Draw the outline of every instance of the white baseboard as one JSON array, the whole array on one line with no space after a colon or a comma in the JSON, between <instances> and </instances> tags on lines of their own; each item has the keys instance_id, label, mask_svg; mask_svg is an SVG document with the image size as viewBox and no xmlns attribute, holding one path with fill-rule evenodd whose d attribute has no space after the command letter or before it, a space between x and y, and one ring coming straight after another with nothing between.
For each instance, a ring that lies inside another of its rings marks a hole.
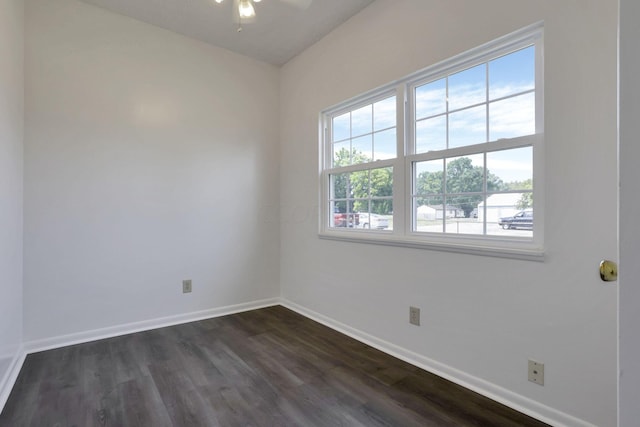
<instances>
[{"instance_id":1,"label":"white baseboard","mask_svg":"<svg viewBox=\"0 0 640 427\"><path fill-rule=\"evenodd\" d=\"M85 331L37 340L29 341L24 343L24 351L28 354L92 341L170 326L252 310L277 305L281 302L279 298L266 299L194 312L141 321L92 330Z\"/></svg>"},{"instance_id":2,"label":"white baseboard","mask_svg":"<svg viewBox=\"0 0 640 427\"><path fill-rule=\"evenodd\" d=\"M280 303L283 306L368 345L457 384L516 410L553 426L564 427L596 427L595 425L547 406L482 379L474 376L401 347L354 328L283 298Z\"/></svg>"},{"instance_id":3,"label":"white baseboard","mask_svg":"<svg viewBox=\"0 0 640 427\"><path fill-rule=\"evenodd\" d=\"M1 413L8 399L26 357L26 353L21 345L13 357L4 375L0 380L0 411Z\"/></svg>"}]
</instances>

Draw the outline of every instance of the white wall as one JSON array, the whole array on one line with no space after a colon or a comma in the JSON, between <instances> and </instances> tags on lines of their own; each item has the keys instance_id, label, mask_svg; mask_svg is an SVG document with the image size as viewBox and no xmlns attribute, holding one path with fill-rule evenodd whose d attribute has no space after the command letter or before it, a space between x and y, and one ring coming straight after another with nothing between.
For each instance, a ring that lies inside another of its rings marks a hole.
<instances>
[{"instance_id":1,"label":"white wall","mask_svg":"<svg viewBox=\"0 0 640 427\"><path fill-rule=\"evenodd\" d=\"M441 367L453 377L462 378L501 399L522 404L523 409L569 424L590 423L600 426L616 425L616 286L600 282L597 271L600 259L616 257L616 3L593 0L540 1L516 0L379 0L283 67L281 78L281 284L283 297L333 320L416 353L416 357ZM540 20L545 21L545 141L546 187L545 258L544 263L322 240L317 237L318 187L318 114L322 109ZM527 381L527 358L545 362L545 387ZM417 328L408 324L408 305L421 307L422 326ZM595 203L603 209L586 209Z\"/></svg>"},{"instance_id":2,"label":"white wall","mask_svg":"<svg viewBox=\"0 0 640 427\"><path fill-rule=\"evenodd\" d=\"M640 57L637 46L640 35L640 4L635 0L620 0L620 7L620 167L620 270L619 311L620 343L619 352L620 368L619 403L619 426L626 427L637 425L640 418L640 407L637 400L640 395L640 332L638 328L640 324L640 288L637 281L640 276L640 264L637 259L640 252L640 228L637 223L640 216L640 201L638 195L640 148L638 141L640 133L640 83L637 78L640 73Z\"/></svg>"},{"instance_id":3,"label":"white wall","mask_svg":"<svg viewBox=\"0 0 640 427\"><path fill-rule=\"evenodd\" d=\"M278 197L278 68L73 0L28 0L26 9L25 188L25 341L29 341L279 296L279 227L275 213ZM181 279L193 279L193 293L182 295Z\"/></svg>"},{"instance_id":4,"label":"white wall","mask_svg":"<svg viewBox=\"0 0 640 427\"><path fill-rule=\"evenodd\" d=\"M23 55L24 7L23 0L0 0L0 395L2 391L2 383L11 361L17 354L22 339L22 293L23 289L22 258L23 192L22 178L23 168L23 104L24 100Z\"/></svg>"}]
</instances>

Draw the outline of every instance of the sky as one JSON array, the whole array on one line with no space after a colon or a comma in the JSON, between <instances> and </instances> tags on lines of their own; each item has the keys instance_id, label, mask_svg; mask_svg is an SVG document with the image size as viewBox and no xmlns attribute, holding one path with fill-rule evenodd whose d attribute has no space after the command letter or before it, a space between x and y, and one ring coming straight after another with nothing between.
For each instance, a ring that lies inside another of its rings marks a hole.
<instances>
[{"instance_id":1,"label":"sky","mask_svg":"<svg viewBox=\"0 0 640 427\"><path fill-rule=\"evenodd\" d=\"M531 46L493 60L416 87L414 95L415 103L415 138L416 153L458 147L506 138L511 138L535 133L535 48ZM390 97L334 118L333 131L334 153L342 148L359 150L374 160L396 158L396 132L395 128L396 106L395 97ZM501 177L505 182L520 181L531 178L532 157L530 149L517 149L488 154L487 165L490 172Z\"/></svg>"}]
</instances>

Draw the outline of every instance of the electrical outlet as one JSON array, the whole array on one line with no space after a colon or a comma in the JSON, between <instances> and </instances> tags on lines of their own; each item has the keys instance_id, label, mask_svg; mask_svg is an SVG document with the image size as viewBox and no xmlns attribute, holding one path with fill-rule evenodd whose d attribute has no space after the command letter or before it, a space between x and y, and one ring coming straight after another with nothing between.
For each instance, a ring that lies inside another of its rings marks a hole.
<instances>
[{"instance_id":1,"label":"electrical outlet","mask_svg":"<svg viewBox=\"0 0 640 427\"><path fill-rule=\"evenodd\" d=\"M544 385L544 364L542 363L530 360L528 362L528 380L542 386Z\"/></svg>"},{"instance_id":2,"label":"electrical outlet","mask_svg":"<svg viewBox=\"0 0 640 427\"><path fill-rule=\"evenodd\" d=\"M410 307L409 314L409 323L417 326L420 326L420 309L415 307Z\"/></svg>"},{"instance_id":3,"label":"electrical outlet","mask_svg":"<svg viewBox=\"0 0 640 427\"><path fill-rule=\"evenodd\" d=\"M189 279L182 281L182 287L183 293L188 293L192 292L192 281Z\"/></svg>"}]
</instances>

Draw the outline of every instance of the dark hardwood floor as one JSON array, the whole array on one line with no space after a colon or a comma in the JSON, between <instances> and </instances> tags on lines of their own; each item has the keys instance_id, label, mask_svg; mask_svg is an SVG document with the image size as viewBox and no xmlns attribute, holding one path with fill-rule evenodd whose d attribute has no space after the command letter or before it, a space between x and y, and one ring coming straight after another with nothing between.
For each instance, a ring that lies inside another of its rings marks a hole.
<instances>
[{"instance_id":1,"label":"dark hardwood floor","mask_svg":"<svg viewBox=\"0 0 640 427\"><path fill-rule=\"evenodd\" d=\"M79 426L441 426L542 426L546 425L497 403L383 353L282 307L278 306L264 309L123 336L29 355L0 418L0 426Z\"/></svg>"}]
</instances>

